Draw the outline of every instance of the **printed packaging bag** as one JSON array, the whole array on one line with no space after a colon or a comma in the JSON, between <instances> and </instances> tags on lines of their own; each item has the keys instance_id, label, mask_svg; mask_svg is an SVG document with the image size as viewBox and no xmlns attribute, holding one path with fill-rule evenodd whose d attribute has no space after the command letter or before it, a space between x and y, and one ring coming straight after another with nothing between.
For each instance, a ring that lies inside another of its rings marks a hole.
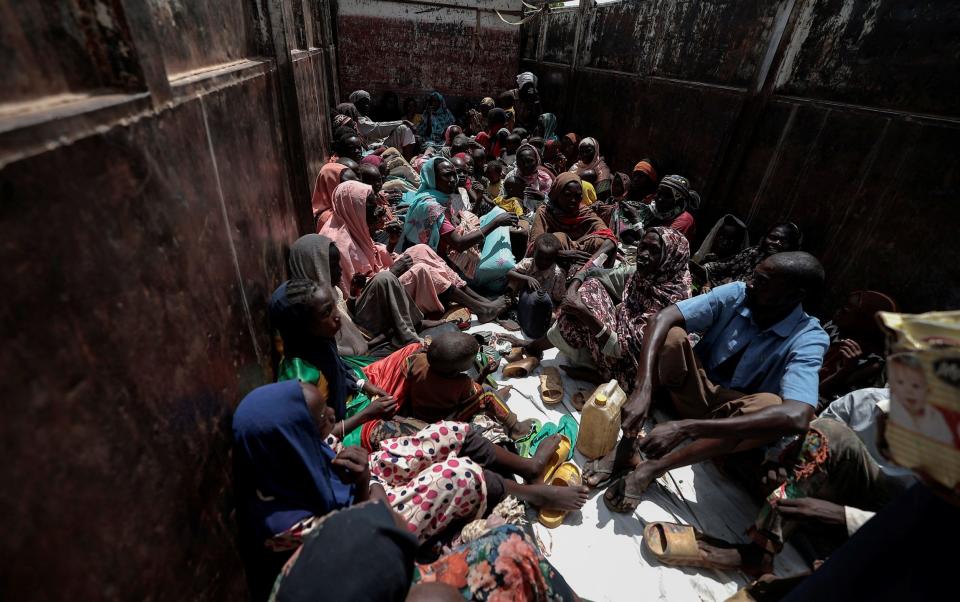
<instances>
[{"instance_id":1,"label":"printed packaging bag","mask_svg":"<svg viewBox=\"0 0 960 602\"><path fill-rule=\"evenodd\" d=\"M914 315L880 312L877 317L889 334L887 374L891 395L890 413L885 435L892 459L904 467L920 470L951 489L960 484L960 311L950 312L935 312Z\"/></svg>"}]
</instances>

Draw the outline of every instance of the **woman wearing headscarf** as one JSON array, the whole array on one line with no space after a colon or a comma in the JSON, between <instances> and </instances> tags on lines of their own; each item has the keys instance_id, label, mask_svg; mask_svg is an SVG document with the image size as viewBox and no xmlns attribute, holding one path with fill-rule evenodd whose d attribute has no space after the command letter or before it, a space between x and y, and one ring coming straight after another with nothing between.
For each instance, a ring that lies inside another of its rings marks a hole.
<instances>
[{"instance_id":1,"label":"woman wearing headscarf","mask_svg":"<svg viewBox=\"0 0 960 602\"><path fill-rule=\"evenodd\" d=\"M614 258L612 252L616 247L617 241L612 232L594 211L582 204L583 190L579 176L570 172L565 172L555 180L549 195L549 202L540 206L535 215L533 224L530 230L527 255L531 257L537 237L545 233L554 233L560 240L562 249L559 254L560 258L575 264L584 262L605 253L608 255L606 264L612 265Z\"/></svg>"},{"instance_id":2,"label":"woman wearing headscarf","mask_svg":"<svg viewBox=\"0 0 960 602\"><path fill-rule=\"evenodd\" d=\"M457 520L472 519L485 512L489 495L488 474L498 478L470 456L475 456L488 463L492 444L472 432L467 424L442 421L402 438L384 440L372 454L357 446L344 446L330 407L319 390L312 385L291 380L258 387L240 402L232 422L241 538L271 551L295 550L327 513L372 499L388 503L408 524L407 528L421 544ZM499 496L503 497L503 477L499 477Z\"/></svg>"},{"instance_id":3,"label":"woman wearing headscarf","mask_svg":"<svg viewBox=\"0 0 960 602\"><path fill-rule=\"evenodd\" d=\"M421 244L410 248L402 255L395 257L389 253L384 245L375 243L370 233L369 219L377 205L371 186L357 182L347 182L335 190L333 216L320 232L335 244L339 252L339 280L332 284L347 292L354 288L354 277L374 283L385 272L392 272L407 295L394 300L402 317L404 313L409 314L411 321L422 322L422 312L440 312L445 308L438 297L452 286L462 285L463 281L429 248ZM382 320L387 306L379 307L367 301L361 304L357 306L366 312L379 313ZM404 306L409 297L415 306L409 309ZM384 291L398 297L395 291ZM370 332L381 332L378 328Z\"/></svg>"},{"instance_id":4,"label":"woman wearing headscarf","mask_svg":"<svg viewBox=\"0 0 960 602\"><path fill-rule=\"evenodd\" d=\"M546 143L552 141L559 142L559 139L556 133L557 127L557 118L555 114L551 113L543 113L538 120L537 131Z\"/></svg>"},{"instance_id":5,"label":"woman wearing headscarf","mask_svg":"<svg viewBox=\"0 0 960 602\"><path fill-rule=\"evenodd\" d=\"M737 281L752 283L755 269L763 261L768 257L776 253L800 250L802 242L802 234L798 226L792 222L785 222L772 227L758 245L745 249L728 259L709 262L703 265L707 279L707 284L701 288L701 292L708 292L711 288L724 284Z\"/></svg>"},{"instance_id":6,"label":"woman wearing headscarf","mask_svg":"<svg viewBox=\"0 0 960 602\"><path fill-rule=\"evenodd\" d=\"M507 91L513 99L513 107L515 114L515 125L531 131L536 127L538 119L542 112L537 85L538 79L532 72L523 72L516 76L517 88Z\"/></svg>"},{"instance_id":7,"label":"woman wearing headscarf","mask_svg":"<svg viewBox=\"0 0 960 602\"><path fill-rule=\"evenodd\" d=\"M348 127L354 130L362 140L362 135L359 128L360 114L355 105L351 102L337 104L335 108L335 114L333 120L334 130L340 127Z\"/></svg>"},{"instance_id":8,"label":"woman wearing headscarf","mask_svg":"<svg viewBox=\"0 0 960 602\"><path fill-rule=\"evenodd\" d=\"M749 247L749 234L746 224L737 217L731 214L725 214L713 226L697 251L692 257L692 261L702 265L709 262L726 260Z\"/></svg>"},{"instance_id":9,"label":"woman wearing headscarf","mask_svg":"<svg viewBox=\"0 0 960 602\"><path fill-rule=\"evenodd\" d=\"M551 174L554 178L567 170L567 160L561 150L561 144L558 139L551 141L546 141L544 146L545 150L543 158L543 165Z\"/></svg>"},{"instance_id":10,"label":"woman wearing headscarf","mask_svg":"<svg viewBox=\"0 0 960 602\"><path fill-rule=\"evenodd\" d=\"M657 189L659 178L658 172L655 166L655 161L649 158L645 158L637 162L630 176L630 186L628 194L628 199L635 205L648 204L652 201Z\"/></svg>"},{"instance_id":11,"label":"woman wearing headscarf","mask_svg":"<svg viewBox=\"0 0 960 602\"><path fill-rule=\"evenodd\" d=\"M448 127L456 122L454 117L447 107L444 97L438 92L434 91L428 96L426 109L423 114L423 120L418 129L418 135L424 139L425 144L436 147L441 147L444 142L444 135Z\"/></svg>"},{"instance_id":12,"label":"woman wearing headscarf","mask_svg":"<svg viewBox=\"0 0 960 602\"><path fill-rule=\"evenodd\" d=\"M343 164L331 161L322 166L317 177L312 197L312 211L317 224L318 231L330 217L330 211L332 207L333 193L336 187L342 182L348 179L357 180L357 176Z\"/></svg>"},{"instance_id":13,"label":"woman wearing headscarf","mask_svg":"<svg viewBox=\"0 0 960 602\"><path fill-rule=\"evenodd\" d=\"M633 222L628 217L629 207L625 207L628 202L628 196L630 188L630 178L625 173L615 172L611 184L611 196L606 200L597 204L594 208L598 215L608 224L615 235L619 237L622 231L632 226Z\"/></svg>"},{"instance_id":14,"label":"woman wearing headscarf","mask_svg":"<svg viewBox=\"0 0 960 602\"><path fill-rule=\"evenodd\" d=\"M541 163L540 155L534 146L528 143L524 143L518 148L517 153L516 167L507 174L506 179L516 175L526 183L526 188L533 192L541 200L535 205L529 201L525 202L527 211L531 212L535 211L553 186L554 177Z\"/></svg>"},{"instance_id":15,"label":"woman wearing headscarf","mask_svg":"<svg viewBox=\"0 0 960 602\"><path fill-rule=\"evenodd\" d=\"M688 209L698 210L700 203L700 197L698 193L691 189L689 181L685 177L677 175L667 175L659 183L655 197L649 205L643 205L639 207L639 222L644 229L652 227L669 227L681 232L690 242L694 238L696 231L695 221Z\"/></svg>"},{"instance_id":16,"label":"woman wearing headscarf","mask_svg":"<svg viewBox=\"0 0 960 602\"><path fill-rule=\"evenodd\" d=\"M571 172L581 176L587 170L593 171L597 174L596 191L603 198L610 187L611 171L600 154L599 143L595 138L587 137L580 141L577 147L577 153L578 161L568 170Z\"/></svg>"},{"instance_id":17,"label":"woman wearing headscarf","mask_svg":"<svg viewBox=\"0 0 960 602\"><path fill-rule=\"evenodd\" d=\"M487 97L481 101L477 108L472 108L467 111L467 134L471 136L475 136L486 129L486 117L490 109L494 108L496 102L491 98Z\"/></svg>"},{"instance_id":18,"label":"woman wearing headscarf","mask_svg":"<svg viewBox=\"0 0 960 602\"><path fill-rule=\"evenodd\" d=\"M560 152L567 162L560 171L569 171L576 163L578 155L578 150L579 138L576 133L571 132L566 134L559 140L560 144Z\"/></svg>"},{"instance_id":19,"label":"woman wearing headscarf","mask_svg":"<svg viewBox=\"0 0 960 602\"><path fill-rule=\"evenodd\" d=\"M602 380L616 379L628 393L634 385L644 328L648 319L665 307L690 296L691 278L688 268L689 244L681 234L670 228L655 227L647 231L638 246L636 265L609 270L582 271L575 275L568 293L569 302L563 306L557 323L548 333L548 338L564 352L575 357L583 357L583 350L587 350L591 365Z\"/></svg>"},{"instance_id":20,"label":"woman wearing headscarf","mask_svg":"<svg viewBox=\"0 0 960 602\"><path fill-rule=\"evenodd\" d=\"M519 526L509 524L488 528L428 564L415 563L418 542L409 532L403 520L385 504L375 500L329 514L304 539L303 544L284 566L275 586L270 602L339 602L347 600L434 600L455 599L484 600L504 598L518 602L572 601L578 599L563 578L543 555L538 546Z\"/></svg>"},{"instance_id":21,"label":"woman wearing headscarf","mask_svg":"<svg viewBox=\"0 0 960 602\"><path fill-rule=\"evenodd\" d=\"M341 312L342 326L337 336L338 350L341 355L352 356L366 355L371 347L375 347L382 341L389 341L389 348L396 349L420 340L417 330L436 326L433 321L425 320L421 311L407 292L400 278L404 273L404 264L395 264L369 278L362 290L355 298L346 299L341 288L343 279L340 275L343 264L343 253L331 239L317 234L302 236L291 247L289 263L290 277L308 279L325 286L333 286ZM367 342L361 329L378 335Z\"/></svg>"},{"instance_id":22,"label":"woman wearing headscarf","mask_svg":"<svg viewBox=\"0 0 960 602\"><path fill-rule=\"evenodd\" d=\"M478 219L467 211L457 215L452 209L450 199L457 191L457 175L455 166L444 157L433 157L422 166L420 174L421 185L416 193L404 195L404 203L409 203L399 248L406 249L413 245L426 245L443 257L449 257L470 281L495 291L506 286L506 275L515 263L510 248L509 227L517 224L517 218L497 207ZM472 297L470 304L481 320L490 319L504 307L504 300L488 301L464 285L462 292L468 297Z\"/></svg>"}]
</instances>

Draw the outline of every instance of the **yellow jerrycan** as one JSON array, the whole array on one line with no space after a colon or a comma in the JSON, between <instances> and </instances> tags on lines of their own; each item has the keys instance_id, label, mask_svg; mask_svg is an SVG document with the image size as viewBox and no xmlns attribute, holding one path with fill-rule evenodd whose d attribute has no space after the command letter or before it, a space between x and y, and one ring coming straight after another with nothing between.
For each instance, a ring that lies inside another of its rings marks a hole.
<instances>
[{"instance_id":1,"label":"yellow jerrycan","mask_svg":"<svg viewBox=\"0 0 960 602\"><path fill-rule=\"evenodd\" d=\"M577 440L576 449L587 458L594 459L601 458L613 450L617 443L621 422L620 415L621 409L626 399L626 394L620 387L617 380L613 379L597 388L582 409L580 428Z\"/></svg>"}]
</instances>

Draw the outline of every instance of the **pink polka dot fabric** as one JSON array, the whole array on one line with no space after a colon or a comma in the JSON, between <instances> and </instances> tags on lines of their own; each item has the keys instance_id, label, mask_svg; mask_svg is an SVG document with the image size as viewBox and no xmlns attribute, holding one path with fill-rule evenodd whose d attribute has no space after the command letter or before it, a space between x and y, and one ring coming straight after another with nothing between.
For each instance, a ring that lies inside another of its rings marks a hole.
<instances>
[{"instance_id":1,"label":"pink polka dot fabric","mask_svg":"<svg viewBox=\"0 0 960 602\"><path fill-rule=\"evenodd\" d=\"M369 462L372 480L383 486L394 509L406 518L412 531L423 542L442 530L453 521L462 518L471 519L483 513L486 503L486 488L481 467L470 458L458 456L469 425L455 422L438 422L410 436L386 440L380 443L380 450L371 455Z\"/></svg>"}]
</instances>

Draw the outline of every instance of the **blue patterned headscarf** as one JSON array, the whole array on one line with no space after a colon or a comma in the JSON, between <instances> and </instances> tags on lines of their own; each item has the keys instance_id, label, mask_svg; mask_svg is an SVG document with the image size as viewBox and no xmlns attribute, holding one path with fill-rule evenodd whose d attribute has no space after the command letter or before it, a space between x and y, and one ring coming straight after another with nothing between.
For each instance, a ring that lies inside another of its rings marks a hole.
<instances>
[{"instance_id":1,"label":"blue patterned headscarf","mask_svg":"<svg viewBox=\"0 0 960 602\"><path fill-rule=\"evenodd\" d=\"M400 241L400 251L416 244L427 244L436 250L440 237L440 228L445 218L445 208L449 201L450 194L439 191L436 187L436 168L438 163L450 160L440 156L429 158L421 167L420 174L420 185L417 191L412 193L405 193L403 202L409 204Z\"/></svg>"},{"instance_id":2,"label":"blue patterned headscarf","mask_svg":"<svg viewBox=\"0 0 960 602\"><path fill-rule=\"evenodd\" d=\"M435 91L428 96L427 106L422 116L423 120L418 128L418 134L425 139L426 143L433 146L443 146L444 142L444 135L448 127L455 123L455 118L446 105L445 99L439 92ZM436 111L431 111L429 104L429 99L437 99L440 104Z\"/></svg>"}]
</instances>

